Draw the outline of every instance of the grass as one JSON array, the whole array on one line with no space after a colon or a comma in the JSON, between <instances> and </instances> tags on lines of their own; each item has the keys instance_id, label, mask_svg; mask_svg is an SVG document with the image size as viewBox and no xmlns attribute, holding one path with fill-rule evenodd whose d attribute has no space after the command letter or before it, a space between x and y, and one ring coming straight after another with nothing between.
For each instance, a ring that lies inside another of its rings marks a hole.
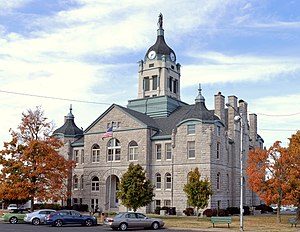
<instances>
[{"instance_id":1,"label":"grass","mask_svg":"<svg viewBox=\"0 0 300 232\"><path fill-rule=\"evenodd\" d=\"M278 231L283 232L287 232L300 231L299 228L292 227L289 223L288 218L295 217L295 214L288 215L286 214L281 216L281 223L277 225L276 215L272 214L273 215L267 214L269 215L244 216L244 221L243 226L245 231L254 232L252 231L267 232L276 232ZM212 223L210 222L210 218L202 218L182 216L183 217L173 216L156 216L152 215L150 216L162 218L165 222L165 227L170 228L183 228L188 229L208 231L212 230ZM218 224L214 226L218 228L218 231L222 231L221 227L222 228L227 231L239 231L240 224L240 220L239 216L232 216L232 222L229 229L226 224Z\"/></svg>"}]
</instances>

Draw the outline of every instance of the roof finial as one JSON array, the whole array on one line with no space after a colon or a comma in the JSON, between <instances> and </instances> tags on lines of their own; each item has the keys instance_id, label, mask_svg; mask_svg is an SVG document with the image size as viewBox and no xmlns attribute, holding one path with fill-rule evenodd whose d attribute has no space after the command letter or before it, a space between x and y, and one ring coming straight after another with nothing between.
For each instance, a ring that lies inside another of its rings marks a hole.
<instances>
[{"instance_id":1,"label":"roof finial","mask_svg":"<svg viewBox=\"0 0 300 232\"><path fill-rule=\"evenodd\" d=\"M161 29L162 29L163 25L163 16L161 12L158 17L158 21L157 25L158 23L158 28Z\"/></svg>"},{"instance_id":2,"label":"roof finial","mask_svg":"<svg viewBox=\"0 0 300 232\"><path fill-rule=\"evenodd\" d=\"M70 104L70 112L72 115L72 104Z\"/></svg>"},{"instance_id":3,"label":"roof finial","mask_svg":"<svg viewBox=\"0 0 300 232\"><path fill-rule=\"evenodd\" d=\"M199 84L198 93L199 91L198 95L195 100L196 103L201 102L205 102L205 99L202 95L201 91L202 91L201 85L199 82Z\"/></svg>"}]
</instances>

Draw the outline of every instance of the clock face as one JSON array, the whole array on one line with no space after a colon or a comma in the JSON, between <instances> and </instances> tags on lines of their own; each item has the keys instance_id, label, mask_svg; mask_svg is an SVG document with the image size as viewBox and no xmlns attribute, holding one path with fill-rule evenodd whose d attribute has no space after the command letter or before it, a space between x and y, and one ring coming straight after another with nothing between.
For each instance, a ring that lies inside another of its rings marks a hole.
<instances>
[{"instance_id":1,"label":"clock face","mask_svg":"<svg viewBox=\"0 0 300 232\"><path fill-rule=\"evenodd\" d=\"M150 59L154 59L156 55L156 52L152 50L152 52L151 50L148 54L148 58Z\"/></svg>"},{"instance_id":2,"label":"clock face","mask_svg":"<svg viewBox=\"0 0 300 232\"><path fill-rule=\"evenodd\" d=\"M170 54L170 58L172 62L173 61L174 63L175 59L175 55L172 51Z\"/></svg>"}]
</instances>

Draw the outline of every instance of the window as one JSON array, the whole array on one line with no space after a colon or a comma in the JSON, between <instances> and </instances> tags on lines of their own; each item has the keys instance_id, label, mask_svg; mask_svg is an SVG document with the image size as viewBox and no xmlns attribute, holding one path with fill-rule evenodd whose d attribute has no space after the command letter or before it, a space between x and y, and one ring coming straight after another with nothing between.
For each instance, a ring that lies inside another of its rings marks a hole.
<instances>
[{"instance_id":1,"label":"window","mask_svg":"<svg viewBox=\"0 0 300 232\"><path fill-rule=\"evenodd\" d=\"M172 158L172 152L171 143L167 143L166 145L165 143L165 156L167 160L171 160Z\"/></svg>"},{"instance_id":2,"label":"window","mask_svg":"<svg viewBox=\"0 0 300 232\"><path fill-rule=\"evenodd\" d=\"M158 77L156 76L152 76L152 90L156 90L158 86Z\"/></svg>"},{"instance_id":3,"label":"window","mask_svg":"<svg viewBox=\"0 0 300 232\"><path fill-rule=\"evenodd\" d=\"M82 149L81 152L81 163L84 163L84 149Z\"/></svg>"},{"instance_id":4,"label":"window","mask_svg":"<svg viewBox=\"0 0 300 232\"><path fill-rule=\"evenodd\" d=\"M145 91L149 91L150 89L150 82L149 77L145 77L144 80L144 89Z\"/></svg>"},{"instance_id":5,"label":"window","mask_svg":"<svg viewBox=\"0 0 300 232\"><path fill-rule=\"evenodd\" d=\"M220 136L221 134L221 127L219 126L217 126L217 136Z\"/></svg>"},{"instance_id":6,"label":"window","mask_svg":"<svg viewBox=\"0 0 300 232\"><path fill-rule=\"evenodd\" d=\"M92 197L91 202L91 210L92 208L94 212L95 209L97 205L98 208L98 199L93 199Z\"/></svg>"},{"instance_id":7,"label":"window","mask_svg":"<svg viewBox=\"0 0 300 232\"><path fill-rule=\"evenodd\" d=\"M175 80L174 83L173 92L176 94L178 91L178 80Z\"/></svg>"},{"instance_id":8,"label":"window","mask_svg":"<svg viewBox=\"0 0 300 232\"><path fill-rule=\"evenodd\" d=\"M74 175L73 180L73 187L75 190L78 189L78 183L79 181L77 175Z\"/></svg>"},{"instance_id":9,"label":"window","mask_svg":"<svg viewBox=\"0 0 300 232\"><path fill-rule=\"evenodd\" d=\"M220 144L221 143L217 142L217 149L216 154L217 152L216 156L217 154L217 159L221 158L220 157Z\"/></svg>"},{"instance_id":10,"label":"window","mask_svg":"<svg viewBox=\"0 0 300 232\"><path fill-rule=\"evenodd\" d=\"M171 205L171 201L169 200L164 200L164 206L170 207Z\"/></svg>"},{"instance_id":11,"label":"window","mask_svg":"<svg viewBox=\"0 0 300 232\"><path fill-rule=\"evenodd\" d=\"M81 175L80 180L80 186L81 184L80 188L83 189L84 189L84 182L83 175Z\"/></svg>"},{"instance_id":12,"label":"window","mask_svg":"<svg viewBox=\"0 0 300 232\"><path fill-rule=\"evenodd\" d=\"M91 183L92 189L90 190L95 191L99 191L100 189L100 185L99 178L95 176L95 177L92 178L92 182Z\"/></svg>"},{"instance_id":13,"label":"window","mask_svg":"<svg viewBox=\"0 0 300 232\"><path fill-rule=\"evenodd\" d=\"M162 174L158 173L156 175L156 189L161 189L161 175Z\"/></svg>"},{"instance_id":14,"label":"window","mask_svg":"<svg viewBox=\"0 0 300 232\"><path fill-rule=\"evenodd\" d=\"M94 146L93 144L92 151L92 163L96 163L100 162L100 149L99 145L95 144Z\"/></svg>"},{"instance_id":15,"label":"window","mask_svg":"<svg viewBox=\"0 0 300 232\"><path fill-rule=\"evenodd\" d=\"M110 161L119 161L120 159L121 150L121 146L119 140L118 140L114 138L112 139L110 139L108 143L108 155L107 160Z\"/></svg>"},{"instance_id":16,"label":"window","mask_svg":"<svg viewBox=\"0 0 300 232\"><path fill-rule=\"evenodd\" d=\"M170 173L166 173L165 178L165 189L171 189L172 185L172 178Z\"/></svg>"},{"instance_id":17,"label":"window","mask_svg":"<svg viewBox=\"0 0 300 232\"><path fill-rule=\"evenodd\" d=\"M79 163L79 151L78 150L74 150L74 161L77 163Z\"/></svg>"},{"instance_id":18,"label":"window","mask_svg":"<svg viewBox=\"0 0 300 232\"><path fill-rule=\"evenodd\" d=\"M155 200L155 207L161 207L161 200Z\"/></svg>"},{"instance_id":19,"label":"window","mask_svg":"<svg viewBox=\"0 0 300 232\"><path fill-rule=\"evenodd\" d=\"M155 145L156 147L156 158L157 160L161 160L161 144L157 144Z\"/></svg>"},{"instance_id":20,"label":"window","mask_svg":"<svg viewBox=\"0 0 300 232\"><path fill-rule=\"evenodd\" d=\"M187 142L188 154L188 158L190 159L194 159L195 157L195 141L189 141Z\"/></svg>"},{"instance_id":21,"label":"window","mask_svg":"<svg viewBox=\"0 0 300 232\"><path fill-rule=\"evenodd\" d=\"M217 175L217 190L221 189L220 188L220 171Z\"/></svg>"},{"instance_id":22,"label":"window","mask_svg":"<svg viewBox=\"0 0 300 232\"><path fill-rule=\"evenodd\" d=\"M138 149L138 145L135 141L131 141L129 144L129 161L137 160Z\"/></svg>"},{"instance_id":23,"label":"window","mask_svg":"<svg viewBox=\"0 0 300 232\"><path fill-rule=\"evenodd\" d=\"M187 133L188 135L195 134L195 124L191 124L193 125L187 125Z\"/></svg>"},{"instance_id":24,"label":"window","mask_svg":"<svg viewBox=\"0 0 300 232\"><path fill-rule=\"evenodd\" d=\"M173 78L171 77L169 77L168 86L169 89L172 93L172 88Z\"/></svg>"},{"instance_id":25,"label":"window","mask_svg":"<svg viewBox=\"0 0 300 232\"><path fill-rule=\"evenodd\" d=\"M149 64L149 68L154 67L154 63L150 63L152 64Z\"/></svg>"}]
</instances>

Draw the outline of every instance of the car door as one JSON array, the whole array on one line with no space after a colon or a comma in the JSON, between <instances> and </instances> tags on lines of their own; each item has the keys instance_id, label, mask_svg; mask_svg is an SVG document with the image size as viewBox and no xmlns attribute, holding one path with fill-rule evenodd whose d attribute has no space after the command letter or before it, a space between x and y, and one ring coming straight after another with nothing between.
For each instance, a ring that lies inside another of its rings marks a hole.
<instances>
[{"instance_id":1,"label":"car door","mask_svg":"<svg viewBox=\"0 0 300 232\"><path fill-rule=\"evenodd\" d=\"M77 211L71 211L72 219L72 223L75 224L83 224L84 220L84 216L83 218L82 215Z\"/></svg>"},{"instance_id":2,"label":"car door","mask_svg":"<svg viewBox=\"0 0 300 232\"><path fill-rule=\"evenodd\" d=\"M136 214L134 213L128 213L126 216L126 221L128 225L129 228L134 228L139 226L138 219L136 218Z\"/></svg>"},{"instance_id":3,"label":"car door","mask_svg":"<svg viewBox=\"0 0 300 232\"><path fill-rule=\"evenodd\" d=\"M136 216L138 220L138 223L139 227L145 227L143 228L150 227L151 225L151 224L150 220L146 217L147 216L141 213L136 213Z\"/></svg>"},{"instance_id":4,"label":"car door","mask_svg":"<svg viewBox=\"0 0 300 232\"><path fill-rule=\"evenodd\" d=\"M65 224L70 224L74 222L72 222L73 220L72 216L70 212L71 211L64 211L60 212L60 217L63 221Z\"/></svg>"}]
</instances>

